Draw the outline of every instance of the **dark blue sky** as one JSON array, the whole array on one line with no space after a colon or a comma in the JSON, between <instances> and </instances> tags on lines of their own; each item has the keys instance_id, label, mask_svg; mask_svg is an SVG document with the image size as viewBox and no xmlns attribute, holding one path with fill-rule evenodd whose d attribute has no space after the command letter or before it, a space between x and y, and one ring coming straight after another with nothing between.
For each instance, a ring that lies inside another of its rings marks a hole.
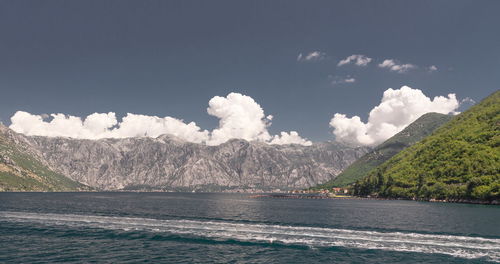
<instances>
[{"instance_id":1,"label":"dark blue sky","mask_svg":"<svg viewBox=\"0 0 500 264\"><path fill-rule=\"evenodd\" d=\"M59 113L83 116L96 112L116 112L120 117L128 112L147 115L170 116L196 122L201 128L210 129L217 125L217 119L206 113L207 103L215 95L225 96L230 92L238 92L251 96L262 106L266 113L274 116L270 132L297 130L303 136L315 141L332 138L328 122L336 112L360 116L365 121L370 110L380 102L383 91L405 85L420 89L429 97L454 93L461 99L469 97L477 101L500 88L500 1L290 1L124 1L17 1L0 1L0 120L7 124L16 110L23 110L34 114ZM385 58L418 65L416 69L401 74L377 67ZM349 65L337 67L338 61L352 54L364 54L374 60L366 68ZM325 60L311 62L297 62L298 53L308 54L314 50L326 53ZM332 85L332 79L354 77L357 82ZM426 67L434 64L439 70L429 73Z\"/></svg>"}]
</instances>

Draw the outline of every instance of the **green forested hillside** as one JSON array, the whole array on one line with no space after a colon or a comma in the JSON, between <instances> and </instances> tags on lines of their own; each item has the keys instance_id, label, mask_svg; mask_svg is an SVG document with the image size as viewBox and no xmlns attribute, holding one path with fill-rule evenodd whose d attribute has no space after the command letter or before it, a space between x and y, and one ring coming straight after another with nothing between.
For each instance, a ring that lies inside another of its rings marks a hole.
<instances>
[{"instance_id":1,"label":"green forested hillside","mask_svg":"<svg viewBox=\"0 0 500 264\"><path fill-rule=\"evenodd\" d=\"M334 179L324 184L319 185L314 189L329 189L333 187L343 187L349 185L366 176L368 172L389 159L404 149L414 144L430 134L436 129L451 119L453 116L437 113L426 113L416 120L403 130L384 142L373 150L362 157L352 164Z\"/></svg>"},{"instance_id":2,"label":"green forested hillside","mask_svg":"<svg viewBox=\"0 0 500 264\"><path fill-rule=\"evenodd\" d=\"M21 138L16 138L14 133L4 126L0 124L0 191L65 191L90 190L90 188L72 180L60 174L55 172L45 165L32 153L27 145L22 142Z\"/></svg>"},{"instance_id":3,"label":"green forested hillside","mask_svg":"<svg viewBox=\"0 0 500 264\"><path fill-rule=\"evenodd\" d=\"M368 176L354 185L354 195L374 195L384 197L394 197L428 199L441 199L458 200L462 199L475 200L498 200L500 187L500 91L497 91L467 111L458 115L431 135L420 142L402 151L389 160L370 172Z\"/></svg>"}]
</instances>

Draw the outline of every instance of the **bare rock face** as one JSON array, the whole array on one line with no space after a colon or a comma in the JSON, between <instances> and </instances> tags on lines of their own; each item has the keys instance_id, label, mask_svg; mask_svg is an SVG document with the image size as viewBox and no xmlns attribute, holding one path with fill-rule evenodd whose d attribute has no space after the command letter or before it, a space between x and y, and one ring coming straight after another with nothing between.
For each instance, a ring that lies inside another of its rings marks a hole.
<instances>
[{"instance_id":1,"label":"bare rock face","mask_svg":"<svg viewBox=\"0 0 500 264\"><path fill-rule=\"evenodd\" d=\"M263 190L304 188L331 180L345 168L370 149L365 147L354 148L331 142L318 143L311 146L291 145L271 145L259 142L249 142L244 140L234 139L217 146L210 146L186 142L172 136L164 135L157 138L138 138L85 140L65 138L33 137L26 137L30 143L54 169L70 178L86 185L105 190L116 190L123 189L224 191L229 190Z\"/></svg>"}]
</instances>

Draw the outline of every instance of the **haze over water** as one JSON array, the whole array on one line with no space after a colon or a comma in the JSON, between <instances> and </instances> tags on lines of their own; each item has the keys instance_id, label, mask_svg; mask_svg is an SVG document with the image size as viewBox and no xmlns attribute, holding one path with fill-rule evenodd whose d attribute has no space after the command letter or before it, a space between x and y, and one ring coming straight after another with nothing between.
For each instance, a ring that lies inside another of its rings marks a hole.
<instances>
[{"instance_id":1,"label":"haze over water","mask_svg":"<svg viewBox=\"0 0 500 264\"><path fill-rule=\"evenodd\" d=\"M142 193L0 193L0 201L0 262L20 262L29 263L62 261L77 262L81 260L116 263L145 261L194 263L201 262L228 263L306 263L310 262L371 263L469 263L500 262L500 231L496 221L500 216L500 208L493 206L413 202L407 201L275 199L271 198L251 198L245 194Z\"/></svg>"}]
</instances>

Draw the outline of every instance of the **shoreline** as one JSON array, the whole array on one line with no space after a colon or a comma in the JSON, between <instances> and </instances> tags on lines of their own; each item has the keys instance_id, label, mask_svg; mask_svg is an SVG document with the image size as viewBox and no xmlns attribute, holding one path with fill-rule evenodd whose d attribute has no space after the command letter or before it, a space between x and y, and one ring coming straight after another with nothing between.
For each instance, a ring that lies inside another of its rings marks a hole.
<instances>
[{"instance_id":1,"label":"shoreline","mask_svg":"<svg viewBox=\"0 0 500 264\"><path fill-rule=\"evenodd\" d=\"M471 200L460 199L456 200L448 200L426 199L419 199L397 198L391 198L373 197L351 196L328 196L324 195L288 194L262 194L250 196L250 198L269 198L292 199L332 199L345 200L349 199L362 200L401 200L421 202L442 203L451 203L470 204L493 205L500 205L500 201L496 200L491 201Z\"/></svg>"},{"instance_id":2,"label":"shoreline","mask_svg":"<svg viewBox=\"0 0 500 264\"><path fill-rule=\"evenodd\" d=\"M483 205L500 205L500 201L498 200L489 201L473 200L460 199L454 200L421 199L397 198L371 197L355 196L343 195L333 196L321 194L297 194L283 193L261 192L253 192L255 193L247 192L193 192L159 191L137 191L109 190L105 191L91 190L80 191L76 190L60 191L18 191L0 191L0 193L66 193L136 193L214 193L212 194L223 193L248 194L253 194L248 196L250 198L268 198L291 199L329 199L346 200L350 199L359 200L401 200L421 202L442 203L478 204Z\"/></svg>"}]
</instances>

